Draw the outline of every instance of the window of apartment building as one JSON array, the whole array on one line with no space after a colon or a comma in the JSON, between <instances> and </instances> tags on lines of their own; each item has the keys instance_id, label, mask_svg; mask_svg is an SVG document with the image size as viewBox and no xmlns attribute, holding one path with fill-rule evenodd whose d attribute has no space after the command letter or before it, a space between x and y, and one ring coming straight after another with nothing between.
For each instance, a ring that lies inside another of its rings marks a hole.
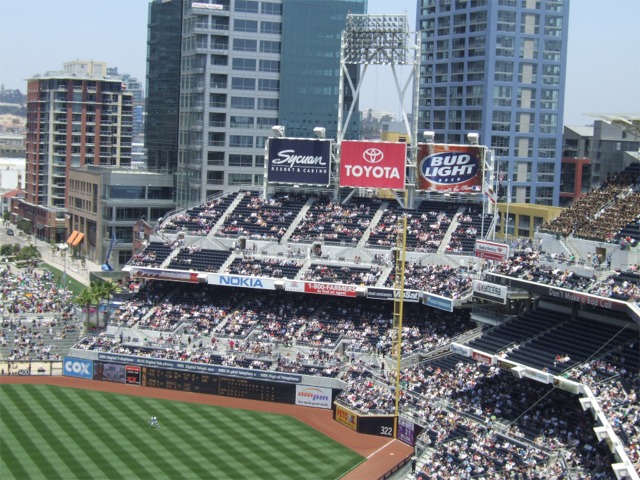
<instances>
[{"instance_id":1,"label":"window of apartment building","mask_svg":"<svg viewBox=\"0 0 640 480\"><path fill-rule=\"evenodd\" d=\"M235 11L238 12L254 13L258 13L258 9L259 3L258 1L250 0L235 0Z\"/></svg>"},{"instance_id":2,"label":"window of apartment building","mask_svg":"<svg viewBox=\"0 0 640 480\"><path fill-rule=\"evenodd\" d=\"M224 172L222 171L207 171L206 174L206 183L209 185L222 185L224 182Z\"/></svg>"},{"instance_id":3,"label":"window of apartment building","mask_svg":"<svg viewBox=\"0 0 640 480\"><path fill-rule=\"evenodd\" d=\"M252 179L252 174L246 173L229 173L228 178L228 185L251 185Z\"/></svg>"},{"instance_id":4,"label":"window of apartment building","mask_svg":"<svg viewBox=\"0 0 640 480\"><path fill-rule=\"evenodd\" d=\"M553 65L545 64L542 68L542 85L559 85L560 81L560 77L561 69L560 65Z\"/></svg>"},{"instance_id":5,"label":"window of apartment building","mask_svg":"<svg viewBox=\"0 0 640 480\"><path fill-rule=\"evenodd\" d=\"M259 136L255 138L255 148L259 148L261 149L265 147L266 145L266 141L267 137L265 136Z\"/></svg>"},{"instance_id":6,"label":"window of apartment building","mask_svg":"<svg viewBox=\"0 0 640 480\"><path fill-rule=\"evenodd\" d=\"M208 152L207 153L207 165L210 166L224 166L224 152L220 151L210 151Z\"/></svg>"},{"instance_id":7,"label":"window of apartment building","mask_svg":"<svg viewBox=\"0 0 640 480\"><path fill-rule=\"evenodd\" d=\"M495 62L494 77L494 81L510 82L513 80L514 62L510 61L504 61L500 60Z\"/></svg>"},{"instance_id":8,"label":"window of apartment building","mask_svg":"<svg viewBox=\"0 0 640 480\"><path fill-rule=\"evenodd\" d=\"M258 33L258 22L254 20L236 19L234 22L234 32L239 32Z\"/></svg>"},{"instance_id":9,"label":"window of apartment building","mask_svg":"<svg viewBox=\"0 0 640 480\"><path fill-rule=\"evenodd\" d=\"M240 58L234 58L232 62L232 69L239 71L256 71L256 59Z\"/></svg>"},{"instance_id":10,"label":"window of apartment building","mask_svg":"<svg viewBox=\"0 0 640 480\"><path fill-rule=\"evenodd\" d=\"M229 167L253 167L253 156L244 154L229 154Z\"/></svg>"},{"instance_id":11,"label":"window of apartment building","mask_svg":"<svg viewBox=\"0 0 640 480\"><path fill-rule=\"evenodd\" d=\"M267 2L263 1L261 4L261 13L263 14L276 15L282 15L282 5L278 3L271 2Z\"/></svg>"},{"instance_id":12,"label":"window of apartment building","mask_svg":"<svg viewBox=\"0 0 640 480\"><path fill-rule=\"evenodd\" d=\"M555 134L558 129L558 114L554 113L540 113L540 119L538 122L538 131L541 133L546 133Z\"/></svg>"},{"instance_id":13,"label":"window of apartment building","mask_svg":"<svg viewBox=\"0 0 640 480\"><path fill-rule=\"evenodd\" d=\"M278 99L268 98L258 98L257 101L257 109L260 110L272 110L277 111L279 103Z\"/></svg>"},{"instance_id":14,"label":"window of apartment building","mask_svg":"<svg viewBox=\"0 0 640 480\"><path fill-rule=\"evenodd\" d=\"M272 72L276 73L280 71L280 62L275 60L260 60L259 65L259 70L262 72Z\"/></svg>"},{"instance_id":15,"label":"window of apartment building","mask_svg":"<svg viewBox=\"0 0 640 480\"><path fill-rule=\"evenodd\" d=\"M259 79L258 84L258 90L261 91L266 91L275 92L279 91L279 80L273 79Z\"/></svg>"},{"instance_id":16,"label":"window of apartment building","mask_svg":"<svg viewBox=\"0 0 640 480\"><path fill-rule=\"evenodd\" d=\"M549 61L560 61L561 57L562 46L562 42L559 40L544 40L543 59Z\"/></svg>"},{"instance_id":17,"label":"window of apartment building","mask_svg":"<svg viewBox=\"0 0 640 480\"><path fill-rule=\"evenodd\" d=\"M555 162L539 162L537 166L537 178L538 182L544 182L551 183L554 181L555 171Z\"/></svg>"},{"instance_id":18,"label":"window of apartment building","mask_svg":"<svg viewBox=\"0 0 640 480\"><path fill-rule=\"evenodd\" d=\"M514 53L515 41L514 37L509 36L499 35L496 39L496 56L507 57L514 57Z\"/></svg>"},{"instance_id":19,"label":"window of apartment building","mask_svg":"<svg viewBox=\"0 0 640 480\"><path fill-rule=\"evenodd\" d=\"M541 205L552 205L553 201L553 187L536 187L536 204Z\"/></svg>"},{"instance_id":20,"label":"window of apartment building","mask_svg":"<svg viewBox=\"0 0 640 480\"><path fill-rule=\"evenodd\" d=\"M508 86L500 85L496 85L493 89L493 105L496 106L508 107L512 105L512 99L513 91L512 87Z\"/></svg>"},{"instance_id":21,"label":"window of apartment building","mask_svg":"<svg viewBox=\"0 0 640 480\"><path fill-rule=\"evenodd\" d=\"M254 137L245 135L229 135L229 147L246 148L253 148L253 141Z\"/></svg>"},{"instance_id":22,"label":"window of apartment building","mask_svg":"<svg viewBox=\"0 0 640 480\"><path fill-rule=\"evenodd\" d=\"M543 109L553 110L557 110L558 108L559 91L554 89L542 89L541 94L540 108Z\"/></svg>"},{"instance_id":23,"label":"window of apartment building","mask_svg":"<svg viewBox=\"0 0 640 480\"><path fill-rule=\"evenodd\" d=\"M264 34L281 34L281 23L279 22L261 21L260 24L260 32Z\"/></svg>"},{"instance_id":24,"label":"window of apartment building","mask_svg":"<svg viewBox=\"0 0 640 480\"><path fill-rule=\"evenodd\" d=\"M537 79L538 65L533 63L522 62L519 66L518 82L522 84L537 84Z\"/></svg>"},{"instance_id":25,"label":"window of apartment building","mask_svg":"<svg viewBox=\"0 0 640 480\"><path fill-rule=\"evenodd\" d=\"M212 146L221 147L225 146L225 133L223 132L209 132L208 135L208 146Z\"/></svg>"},{"instance_id":26,"label":"window of apartment building","mask_svg":"<svg viewBox=\"0 0 640 480\"><path fill-rule=\"evenodd\" d=\"M237 38L233 39L233 51L240 51L257 52L257 40Z\"/></svg>"},{"instance_id":27,"label":"window of apartment building","mask_svg":"<svg viewBox=\"0 0 640 480\"><path fill-rule=\"evenodd\" d=\"M261 40L260 43L260 53L270 53L279 54L281 51L281 43L277 41Z\"/></svg>"},{"instance_id":28,"label":"window of apartment building","mask_svg":"<svg viewBox=\"0 0 640 480\"><path fill-rule=\"evenodd\" d=\"M266 128L271 129L273 126L278 124L278 120L277 118L267 117L257 117L256 122L257 129L258 128Z\"/></svg>"},{"instance_id":29,"label":"window of apartment building","mask_svg":"<svg viewBox=\"0 0 640 480\"><path fill-rule=\"evenodd\" d=\"M497 20L497 30L504 32L516 32L516 11L499 10Z\"/></svg>"},{"instance_id":30,"label":"window of apartment building","mask_svg":"<svg viewBox=\"0 0 640 480\"><path fill-rule=\"evenodd\" d=\"M509 131L511 122L511 111L506 111L494 110L492 116L492 131Z\"/></svg>"},{"instance_id":31,"label":"window of apartment building","mask_svg":"<svg viewBox=\"0 0 640 480\"><path fill-rule=\"evenodd\" d=\"M248 116L230 116L230 128L254 128L254 117Z\"/></svg>"},{"instance_id":32,"label":"window of apartment building","mask_svg":"<svg viewBox=\"0 0 640 480\"><path fill-rule=\"evenodd\" d=\"M250 97L231 97L231 108L240 109L255 109L255 99Z\"/></svg>"},{"instance_id":33,"label":"window of apartment building","mask_svg":"<svg viewBox=\"0 0 640 480\"><path fill-rule=\"evenodd\" d=\"M554 159L556 155L556 146L557 146L555 138L540 138L538 141L538 158L547 158ZM550 179L545 181L551 181Z\"/></svg>"},{"instance_id":34,"label":"window of apartment building","mask_svg":"<svg viewBox=\"0 0 640 480\"><path fill-rule=\"evenodd\" d=\"M232 89L237 90L251 90L251 91L255 90L255 78L233 77L231 83Z\"/></svg>"},{"instance_id":35,"label":"window of apartment building","mask_svg":"<svg viewBox=\"0 0 640 480\"><path fill-rule=\"evenodd\" d=\"M563 35L562 34L563 18L559 16L558 17L554 16L547 16L545 20L545 25L544 34L547 36L555 36L559 37Z\"/></svg>"}]
</instances>

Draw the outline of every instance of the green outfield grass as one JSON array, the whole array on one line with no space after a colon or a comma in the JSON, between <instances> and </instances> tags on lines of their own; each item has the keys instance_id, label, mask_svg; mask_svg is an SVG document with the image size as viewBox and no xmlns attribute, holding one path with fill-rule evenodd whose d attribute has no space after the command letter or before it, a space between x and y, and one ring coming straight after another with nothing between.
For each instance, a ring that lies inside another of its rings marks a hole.
<instances>
[{"instance_id":1,"label":"green outfield grass","mask_svg":"<svg viewBox=\"0 0 640 480\"><path fill-rule=\"evenodd\" d=\"M177 480L195 478L222 479L279 479L314 480L339 478L363 460L361 456L316 431L292 417L163 400L44 385L0 385L0 475L4 480L11 479L172 479ZM158 417L160 429L151 429L149 423L152 414Z\"/></svg>"}]
</instances>

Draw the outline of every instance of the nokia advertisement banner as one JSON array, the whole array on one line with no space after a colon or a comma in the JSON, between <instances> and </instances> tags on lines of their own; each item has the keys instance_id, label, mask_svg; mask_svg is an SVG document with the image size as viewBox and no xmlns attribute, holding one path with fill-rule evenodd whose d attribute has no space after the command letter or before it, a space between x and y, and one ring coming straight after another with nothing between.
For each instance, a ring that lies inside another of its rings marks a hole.
<instances>
[{"instance_id":1,"label":"nokia advertisement banner","mask_svg":"<svg viewBox=\"0 0 640 480\"><path fill-rule=\"evenodd\" d=\"M404 190L405 186L405 170L407 147L406 143L359 141L345 141L341 143L340 164L340 186L349 187L383 188Z\"/></svg>"},{"instance_id":2,"label":"nokia advertisement banner","mask_svg":"<svg viewBox=\"0 0 640 480\"><path fill-rule=\"evenodd\" d=\"M418 189L423 190L458 193L482 193L482 171L484 151L485 147L481 146L434 144L418 144Z\"/></svg>"},{"instance_id":3,"label":"nokia advertisement banner","mask_svg":"<svg viewBox=\"0 0 640 480\"><path fill-rule=\"evenodd\" d=\"M268 181L276 183L329 185L330 181L331 147L331 140L298 139L278 138L270 138L268 145Z\"/></svg>"}]
</instances>

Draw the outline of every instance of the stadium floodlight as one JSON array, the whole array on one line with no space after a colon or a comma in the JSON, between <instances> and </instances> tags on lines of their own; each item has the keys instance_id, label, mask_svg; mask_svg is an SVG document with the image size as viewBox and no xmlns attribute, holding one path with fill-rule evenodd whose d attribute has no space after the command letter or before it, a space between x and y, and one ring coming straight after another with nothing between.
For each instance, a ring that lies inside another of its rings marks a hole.
<instances>
[{"instance_id":1,"label":"stadium floodlight","mask_svg":"<svg viewBox=\"0 0 640 480\"><path fill-rule=\"evenodd\" d=\"M468 143L471 145L479 145L479 134L477 133L468 133L467 136Z\"/></svg>"},{"instance_id":2,"label":"stadium floodlight","mask_svg":"<svg viewBox=\"0 0 640 480\"><path fill-rule=\"evenodd\" d=\"M325 139L326 137L326 128L324 127L315 127L313 130L314 133L318 139Z\"/></svg>"},{"instance_id":3,"label":"stadium floodlight","mask_svg":"<svg viewBox=\"0 0 640 480\"><path fill-rule=\"evenodd\" d=\"M272 131L276 137L284 137L285 135L285 127L280 125L275 125L272 127Z\"/></svg>"},{"instance_id":4,"label":"stadium floodlight","mask_svg":"<svg viewBox=\"0 0 640 480\"><path fill-rule=\"evenodd\" d=\"M431 131L424 131L423 134L424 139L426 143L434 143L435 136L435 132Z\"/></svg>"}]
</instances>

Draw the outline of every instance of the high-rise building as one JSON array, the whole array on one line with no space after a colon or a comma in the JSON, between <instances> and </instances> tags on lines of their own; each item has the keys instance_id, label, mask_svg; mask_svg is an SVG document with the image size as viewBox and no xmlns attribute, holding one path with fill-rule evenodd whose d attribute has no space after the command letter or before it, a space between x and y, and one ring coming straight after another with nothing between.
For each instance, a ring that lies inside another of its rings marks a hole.
<instances>
[{"instance_id":1,"label":"high-rise building","mask_svg":"<svg viewBox=\"0 0 640 480\"><path fill-rule=\"evenodd\" d=\"M366 0L223 0L195 2L183 0L156 0L150 5L146 137L149 169L176 171L177 203L181 205L199 201L233 186L256 187L264 184L264 145L274 125L284 125L287 136L312 136L315 126L326 127L328 135L337 130L341 35L348 13L366 13ZM175 78L175 67L179 65L179 78Z\"/></svg>"},{"instance_id":2,"label":"high-rise building","mask_svg":"<svg viewBox=\"0 0 640 480\"><path fill-rule=\"evenodd\" d=\"M180 96L181 43L182 39L182 0L155 0L149 4L147 52L147 86L145 130L145 147L147 154L147 164L149 171L171 173L176 171L178 162L178 119Z\"/></svg>"},{"instance_id":3,"label":"high-rise building","mask_svg":"<svg viewBox=\"0 0 640 480\"><path fill-rule=\"evenodd\" d=\"M19 217L31 220L39 237L58 242L65 239L66 230L65 215L67 206L69 173L71 168L92 165L127 167L131 164L132 112L133 95L123 90L121 79L110 79L106 74L106 64L92 61L65 62L62 72L52 72L29 79L27 89L26 180L26 197L19 207Z\"/></svg>"},{"instance_id":4,"label":"high-rise building","mask_svg":"<svg viewBox=\"0 0 640 480\"><path fill-rule=\"evenodd\" d=\"M505 184L511 187L511 202L555 205L559 204L563 124L563 110L566 70L569 0L419 0L417 15L418 27L421 32L421 61L419 95L419 130L433 130L437 142L464 143L468 132L480 133L480 143L488 145L494 150L497 162L496 169L505 175Z\"/></svg>"}]
</instances>

